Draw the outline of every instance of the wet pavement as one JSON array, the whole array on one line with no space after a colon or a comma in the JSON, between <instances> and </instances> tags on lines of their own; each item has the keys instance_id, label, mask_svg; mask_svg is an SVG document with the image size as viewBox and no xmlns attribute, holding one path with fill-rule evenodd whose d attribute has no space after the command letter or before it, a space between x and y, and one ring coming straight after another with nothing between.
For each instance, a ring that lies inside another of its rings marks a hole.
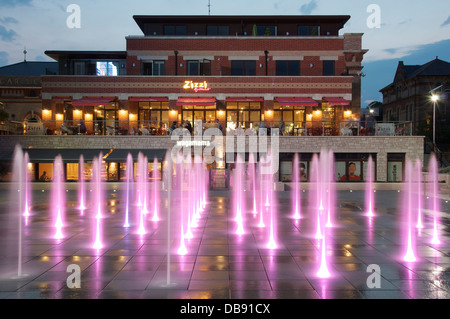
<instances>
[{"instance_id":1,"label":"wet pavement","mask_svg":"<svg viewBox=\"0 0 450 319\"><path fill-rule=\"evenodd\" d=\"M119 192L108 191L107 209L101 222L101 228L104 248L93 250L94 234L88 209L82 217L76 206L76 190L67 191L68 206L63 233L65 238L58 240L52 238L55 232L48 203L49 192L34 190L32 213L24 227L22 271L22 278L12 278L15 273L0 273L0 299L55 299L87 298L142 299L146 298L197 299L373 299L448 299L450 295L450 204L443 200L441 206L440 245L431 245L433 219L429 210L424 212L424 229L419 232L414 246L417 262L402 261L406 248L402 241L402 225L399 206L399 193L395 191L377 191L376 196L376 216L370 219L363 213L364 191L338 191L338 212L333 218L333 228L327 228L326 260L331 276L325 279L318 278L317 274L321 261L321 241L316 239L316 214L308 208L307 192L303 193L302 219L296 221L292 217L290 196L288 192L278 192L277 224L274 232L277 249L268 249L269 220L265 220L266 228L258 228L259 217L253 217L250 199L248 212L244 215L244 235L235 235L236 223L232 214L230 192L212 192L196 228L192 228L193 238L186 241L187 255L181 256L175 254L179 244L175 226L171 224L171 253L168 257L168 224L164 217L167 203L164 199L159 223L151 221L151 214L146 217L146 235L136 235L137 225L133 222L130 228L124 228L124 204ZM0 190L0 221L4 226L8 210L8 192ZM69 269L74 265L80 269L80 288L70 287L76 280ZM172 211L175 220L180 217L178 211Z\"/></svg>"}]
</instances>

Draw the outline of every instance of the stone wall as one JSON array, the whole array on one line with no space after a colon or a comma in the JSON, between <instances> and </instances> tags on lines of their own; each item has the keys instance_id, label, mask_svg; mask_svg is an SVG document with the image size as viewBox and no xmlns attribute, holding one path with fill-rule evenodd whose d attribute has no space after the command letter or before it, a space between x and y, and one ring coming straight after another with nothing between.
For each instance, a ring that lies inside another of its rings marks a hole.
<instances>
[{"instance_id":1,"label":"stone wall","mask_svg":"<svg viewBox=\"0 0 450 319\"><path fill-rule=\"evenodd\" d=\"M330 149L336 153L377 153L377 177L380 182L387 181L387 153L406 153L405 158L412 160L420 159L423 163L424 151L423 146L424 138L416 136L394 137L287 137L279 137L279 153L317 153L323 148ZM19 144L24 148L33 148L44 149L51 148L84 149L114 148L121 149L170 149L177 144L170 136L0 136L0 158L13 151L15 145ZM249 139L245 138L245 149L249 150ZM229 149L230 145L226 146L227 139L223 138L224 148ZM273 141L269 137L266 144L271 145ZM250 140L250 144L254 147L254 141ZM238 141L234 140L235 147Z\"/></svg>"}]
</instances>

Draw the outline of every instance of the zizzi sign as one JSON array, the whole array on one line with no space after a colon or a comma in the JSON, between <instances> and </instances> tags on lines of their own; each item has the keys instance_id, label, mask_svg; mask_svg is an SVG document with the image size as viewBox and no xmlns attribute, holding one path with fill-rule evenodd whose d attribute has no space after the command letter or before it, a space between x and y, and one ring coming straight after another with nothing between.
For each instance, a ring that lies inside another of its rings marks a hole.
<instances>
[{"instance_id":1,"label":"zizzi sign","mask_svg":"<svg viewBox=\"0 0 450 319\"><path fill-rule=\"evenodd\" d=\"M183 87L183 89L188 90L194 90L194 92L206 91L210 91L211 89L208 85L207 81L200 82L186 81Z\"/></svg>"}]
</instances>

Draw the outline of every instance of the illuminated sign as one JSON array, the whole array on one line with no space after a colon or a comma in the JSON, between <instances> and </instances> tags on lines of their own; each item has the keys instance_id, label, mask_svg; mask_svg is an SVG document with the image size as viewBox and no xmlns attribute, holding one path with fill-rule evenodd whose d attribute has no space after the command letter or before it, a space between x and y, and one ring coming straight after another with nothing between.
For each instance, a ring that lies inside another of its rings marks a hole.
<instances>
[{"instance_id":1,"label":"illuminated sign","mask_svg":"<svg viewBox=\"0 0 450 319\"><path fill-rule=\"evenodd\" d=\"M186 81L183 87L185 89L190 89L194 90L194 92L206 91L210 91L211 88L208 87L208 85L207 81L200 82Z\"/></svg>"}]
</instances>

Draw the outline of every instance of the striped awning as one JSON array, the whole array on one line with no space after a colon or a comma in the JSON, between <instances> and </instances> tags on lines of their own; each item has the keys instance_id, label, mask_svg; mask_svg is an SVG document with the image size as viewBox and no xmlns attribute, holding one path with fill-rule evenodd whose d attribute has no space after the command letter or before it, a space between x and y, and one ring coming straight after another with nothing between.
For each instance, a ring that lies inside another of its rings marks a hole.
<instances>
[{"instance_id":1,"label":"striped awning","mask_svg":"<svg viewBox=\"0 0 450 319\"><path fill-rule=\"evenodd\" d=\"M78 100L74 100L72 103L73 106L93 106L106 105L116 100L116 97L86 97Z\"/></svg>"},{"instance_id":2,"label":"striped awning","mask_svg":"<svg viewBox=\"0 0 450 319\"><path fill-rule=\"evenodd\" d=\"M262 98L256 98L246 97L242 98L238 97L239 98L227 98L226 101L229 102L262 102L265 100Z\"/></svg>"},{"instance_id":3,"label":"striped awning","mask_svg":"<svg viewBox=\"0 0 450 319\"><path fill-rule=\"evenodd\" d=\"M168 100L168 98L160 97L131 97L130 96L129 101L147 102L167 102Z\"/></svg>"},{"instance_id":4,"label":"striped awning","mask_svg":"<svg viewBox=\"0 0 450 319\"><path fill-rule=\"evenodd\" d=\"M306 97L302 97L286 98L282 97L284 98L276 98L276 100L280 106L309 106L316 107L320 104L319 103L311 98Z\"/></svg>"},{"instance_id":5,"label":"striped awning","mask_svg":"<svg viewBox=\"0 0 450 319\"><path fill-rule=\"evenodd\" d=\"M345 106L350 105L350 101L344 99L339 97L336 97L328 98L327 97L323 99L331 105L340 106Z\"/></svg>"},{"instance_id":6,"label":"striped awning","mask_svg":"<svg viewBox=\"0 0 450 319\"><path fill-rule=\"evenodd\" d=\"M215 98L197 98L193 97L195 98L179 98L177 101L177 106L189 105L204 106L214 106L216 102Z\"/></svg>"}]
</instances>

